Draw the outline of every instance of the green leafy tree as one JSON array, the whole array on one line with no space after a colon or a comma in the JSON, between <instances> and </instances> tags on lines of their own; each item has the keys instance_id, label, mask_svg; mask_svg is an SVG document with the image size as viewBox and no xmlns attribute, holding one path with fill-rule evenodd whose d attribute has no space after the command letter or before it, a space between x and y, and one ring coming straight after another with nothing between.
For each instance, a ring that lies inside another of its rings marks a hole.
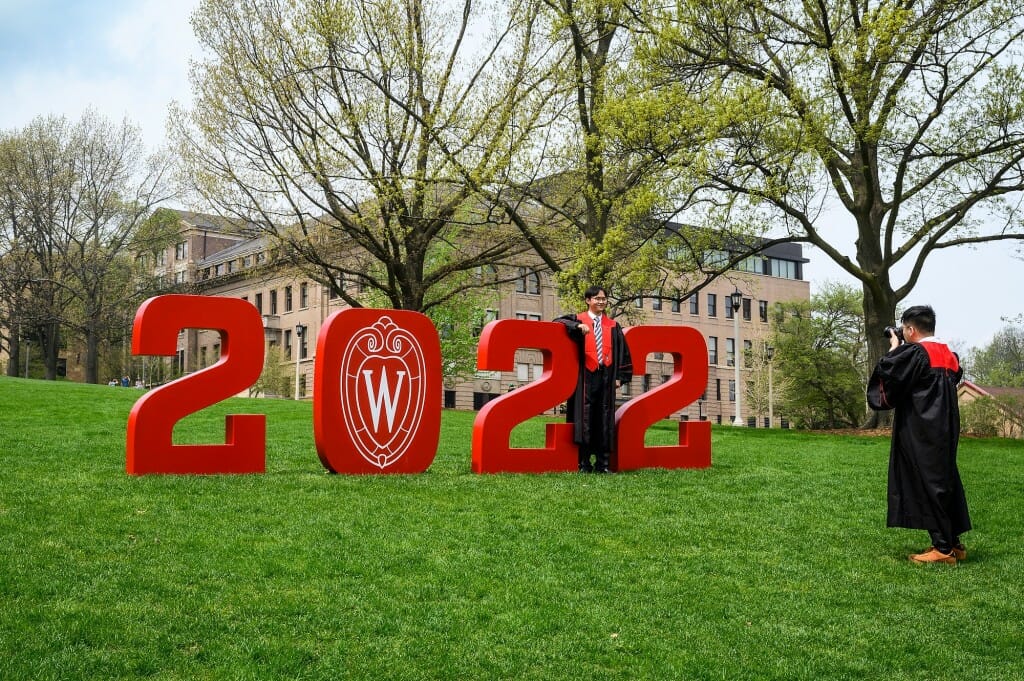
<instances>
[{"instance_id":1,"label":"green leafy tree","mask_svg":"<svg viewBox=\"0 0 1024 681\"><path fill-rule=\"evenodd\" d=\"M294 364L288 361L282 349L278 346L274 346L267 349L263 368L259 378L249 389L249 397L264 396L284 397L292 395L292 387L293 375L292 368Z\"/></svg>"},{"instance_id":2,"label":"green leafy tree","mask_svg":"<svg viewBox=\"0 0 1024 681\"><path fill-rule=\"evenodd\" d=\"M809 303L796 301L776 305L772 314L775 371L783 378L777 398L782 412L788 415L797 426L809 428L835 428L858 427L863 421L865 410L866 352L860 296L854 288L828 283Z\"/></svg>"},{"instance_id":3,"label":"green leafy tree","mask_svg":"<svg viewBox=\"0 0 1024 681\"><path fill-rule=\"evenodd\" d=\"M657 294L684 296L701 287L765 244L749 237L748 225L732 220L710 225L700 209L687 214L697 222L669 224L692 199L691 154L700 150L704 132L703 98L694 93L694 81L663 83L655 96L636 58L636 48L648 26L638 6L623 0L542 0L551 42L557 48L551 79L556 88L547 102L550 124L537 131L534 162L520 164L510 192L494 198L531 239L546 266L557 275L562 301L575 306L587 286L599 282L610 288L612 314L630 314L636 297ZM534 211L525 217L507 197L527 197ZM725 260L709 260L709 252L732 252ZM553 226L557 229L536 236L532 230ZM744 234L742 240L726 235Z\"/></svg>"},{"instance_id":4,"label":"green leafy tree","mask_svg":"<svg viewBox=\"0 0 1024 681\"><path fill-rule=\"evenodd\" d=\"M984 347L973 349L965 362L968 374L973 382L986 386L1009 387L1024 387L1024 325L1008 325L995 334L991 342Z\"/></svg>"},{"instance_id":5,"label":"green leafy tree","mask_svg":"<svg viewBox=\"0 0 1024 681\"><path fill-rule=\"evenodd\" d=\"M1021 58L1024 6L1017 2L980 0L874 1L824 0L820 2L726 0L714 3L685 1L651 9L651 40L645 52L646 64L665 81L702 82L706 103L707 141L701 169L704 179L694 191L721 196L720 211L777 226L794 241L812 244L861 283L870 362L879 359L888 348L880 330L894 319L897 305L911 293L930 255L943 248L1024 238L1017 203L1024 184L1024 69ZM847 248L844 222L852 222L856 232L854 245ZM836 219L825 210L834 206L848 219Z\"/></svg>"}]
</instances>

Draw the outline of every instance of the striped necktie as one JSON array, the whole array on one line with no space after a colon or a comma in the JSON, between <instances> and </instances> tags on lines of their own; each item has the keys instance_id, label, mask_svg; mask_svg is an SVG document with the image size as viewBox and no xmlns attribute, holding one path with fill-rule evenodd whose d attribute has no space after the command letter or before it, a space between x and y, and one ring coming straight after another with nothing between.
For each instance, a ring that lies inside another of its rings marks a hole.
<instances>
[{"instance_id":1,"label":"striped necktie","mask_svg":"<svg viewBox=\"0 0 1024 681\"><path fill-rule=\"evenodd\" d=\"M593 323L595 343L596 347L598 362L599 365L603 365L603 332L601 320L601 317L595 318Z\"/></svg>"}]
</instances>

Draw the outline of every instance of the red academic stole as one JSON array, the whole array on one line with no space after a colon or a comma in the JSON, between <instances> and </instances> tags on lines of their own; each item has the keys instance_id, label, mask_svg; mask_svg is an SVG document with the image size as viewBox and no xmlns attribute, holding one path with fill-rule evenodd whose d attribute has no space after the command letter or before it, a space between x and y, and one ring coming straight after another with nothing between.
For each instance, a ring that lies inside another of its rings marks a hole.
<instances>
[{"instance_id":1,"label":"red academic stole","mask_svg":"<svg viewBox=\"0 0 1024 681\"><path fill-rule=\"evenodd\" d=\"M602 315L600 319L602 328L603 356L600 363L606 366L610 366L612 362L612 354L611 350L612 340L612 329L616 326L616 322L612 320L606 315ZM584 337L585 364L587 371L595 371L599 364L593 330ZM579 322L585 324L589 327L593 325L593 319L585 312L578 314Z\"/></svg>"},{"instance_id":2,"label":"red academic stole","mask_svg":"<svg viewBox=\"0 0 1024 681\"><path fill-rule=\"evenodd\" d=\"M928 342L919 343L926 351L929 357L931 367L942 369L955 373L959 368L959 363L956 356L951 352L948 346L942 343Z\"/></svg>"}]
</instances>

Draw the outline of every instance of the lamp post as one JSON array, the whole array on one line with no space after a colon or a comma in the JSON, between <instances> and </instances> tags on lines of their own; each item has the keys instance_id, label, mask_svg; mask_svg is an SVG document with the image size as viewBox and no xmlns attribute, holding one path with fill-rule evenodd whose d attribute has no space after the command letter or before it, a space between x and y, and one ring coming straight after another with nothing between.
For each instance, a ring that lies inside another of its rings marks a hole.
<instances>
[{"instance_id":1,"label":"lamp post","mask_svg":"<svg viewBox=\"0 0 1024 681\"><path fill-rule=\"evenodd\" d=\"M769 428L773 427L773 372L772 374L773 366L774 347L770 346L767 346L766 351L766 355L768 362L768 401L769 423Z\"/></svg>"},{"instance_id":2,"label":"lamp post","mask_svg":"<svg viewBox=\"0 0 1024 681\"><path fill-rule=\"evenodd\" d=\"M737 286L735 290L729 297L729 303L733 312L734 326L734 374L735 396L735 414L733 422L733 426L744 426L741 417L741 393L742 395L740 380L740 348L741 346L739 332L739 312L742 302L742 294Z\"/></svg>"},{"instance_id":3,"label":"lamp post","mask_svg":"<svg viewBox=\"0 0 1024 681\"><path fill-rule=\"evenodd\" d=\"M25 341L26 348L25 369L25 379L29 378L29 363L31 348L31 341L27 339Z\"/></svg>"},{"instance_id":4,"label":"lamp post","mask_svg":"<svg viewBox=\"0 0 1024 681\"><path fill-rule=\"evenodd\" d=\"M295 366L295 375L294 398L296 401L300 399L300 394L299 390L300 382L300 369L301 349L306 326L300 324L295 326L296 342L295 353L296 357Z\"/></svg>"}]
</instances>

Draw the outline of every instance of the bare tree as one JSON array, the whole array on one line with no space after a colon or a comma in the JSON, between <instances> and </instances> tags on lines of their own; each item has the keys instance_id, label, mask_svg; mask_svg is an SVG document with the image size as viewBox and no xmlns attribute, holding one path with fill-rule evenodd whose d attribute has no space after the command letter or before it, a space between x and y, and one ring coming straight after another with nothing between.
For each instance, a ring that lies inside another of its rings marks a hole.
<instances>
[{"instance_id":1,"label":"bare tree","mask_svg":"<svg viewBox=\"0 0 1024 681\"><path fill-rule=\"evenodd\" d=\"M9 344L16 345L15 337L36 339L42 349L47 379L56 378L58 354L67 332L79 334L85 344L85 381L98 383L100 341L104 336L124 337L125 307L136 304L133 253L137 231L155 204L167 198L164 180L168 166L166 155L145 158L139 130L126 122L117 127L90 111L73 125L63 117L38 117L22 130L6 135L0 154L0 201L4 210L0 231L0 256L3 260L0 288L8 315Z\"/></svg>"},{"instance_id":2,"label":"bare tree","mask_svg":"<svg viewBox=\"0 0 1024 681\"><path fill-rule=\"evenodd\" d=\"M254 222L282 246L282 253L353 306L364 300L344 283L355 280L380 293L391 307L429 311L480 285L477 269L493 264L514 279L518 271L504 267L529 250L520 233L486 198L483 188L505 181L509 163L534 126L542 84L535 67L544 61L534 41L536 5L528 0L493 6L466 0L449 12L442 3L423 0L377 0L366 2L204 0L192 21L197 35L212 57L195 66L193 108L173 112L173 133L191 186L221 211Z\"/></svg>"}]
</instances>

